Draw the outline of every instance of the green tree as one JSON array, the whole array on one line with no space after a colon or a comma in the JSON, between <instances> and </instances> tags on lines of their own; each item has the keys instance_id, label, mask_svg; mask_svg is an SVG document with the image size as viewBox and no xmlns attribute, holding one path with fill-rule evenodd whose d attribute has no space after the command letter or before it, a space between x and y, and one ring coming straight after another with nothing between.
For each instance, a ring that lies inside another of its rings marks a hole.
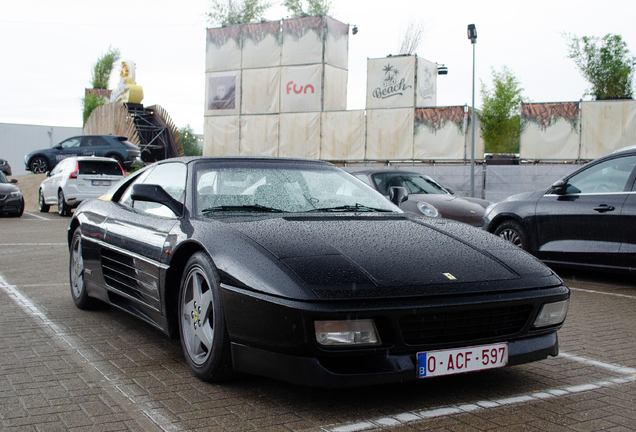
<instances>
[{"instance_id":1,"label":"green tree","mask_svg":"<svg viewBox=\"0 0 636 432\"><path fill-rule=\"evenodd\" d=\"M186 126L179 129L180 134L183 148L184 152L184 156L200 156L202 153L202 149L198 146L197 137L194 135L193 130L188 123Z\"/></svg>"},{"instance_id":2,"label":"green tree","mask_svg":"<svg viewBox=\"0 0 636 432\"><path fill-rule=\"evenodd\" d=\"M85 94L84 98L82 98L83 112L83 126L85 125L89 117L93 110L99 106L103 105L107 102L105 99L94 94Z\"/></svg>"},{"instance_id":3,"label":"green tree","mask_svg":"<svg viewBox=\"0 0 636 432\"><path fill-rule=\"evenodd\" d=\"M121 55L119 49L109 47L107 53L102 55L93 66L92 78L91 82L92 88L101 89L107 89L109 84L110 79L113 68L116 62L120 59Z\"/></svg>"},{"instance_id":4,"label":"green tree","mask_svg":"<svg viewBox=\"0 0 636 432\"><path fill-rule=\"evenodd\" d=\"M636 58L630 54L626 44L620 35L608 34L602 38L584 36L580 38L575 35L563 34L568 43L568 57L574 60L575 64L592 87L585 91L587 95L595 96L597 100L608 99L618 99L633 98L632 88L636 63Z\"/></svg>"},{"instance_id":5,"label":"green tree","mask_svg":"<svg viewBox=\"0 0 636 432\"><path fill-rule=\"evenodd\" d=\"M211 0L210 5L210 11L206 13L209 23L215 25L225 25L244 24L254 22L263 18L265 12L272 4L264 0Z\"/></svg>"},{"instance_id":6,"label":"green tree","mask_svg":"<svg viewBox=\"0 0 636 432\"><path fill-rule=\"evenodd\" d=\"M490 153L518 153L520 140L520 103L526 101L522 95L524 89L520 87L520 82L505 64L500 72L492 68L492 78L493 88L489 89L482 81L481 93L483 104L482 111L477 113L481 124L480 128L485 144L485 152Z\"/></svg>"},{"instance_id":7,"label":"green tree","mask_svg":"<svg viewBox=\"0 0 636 432\"><path fill-rule=\"evenodd\" d=\"M284 0L283 4L291 14L291 18L295 18L307 16L328 15L331 8L331 0L306 0L308 8L305 11L302 0Z\"/></svg>"}]
</instances>

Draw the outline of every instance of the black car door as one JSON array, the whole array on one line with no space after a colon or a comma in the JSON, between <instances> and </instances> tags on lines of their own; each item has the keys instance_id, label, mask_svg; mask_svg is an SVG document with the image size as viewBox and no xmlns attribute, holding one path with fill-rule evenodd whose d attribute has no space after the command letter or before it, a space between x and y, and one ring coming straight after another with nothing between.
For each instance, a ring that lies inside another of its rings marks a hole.
<instances>
[{"instance_id":1,"label":"black car door","mask_svg":"<svg viewBox=\"0 0 636 432\"><path fill-rule=\"evenodd\" d=\"M627 197L622 209L621 220L622 243L619 251L620 259L625 265L625 267L636 269L636 180L632 179L632 184L630 192L628 192Z\"/></svg>"},{"instance_id":2,"label":"black car door","mask_svg":"<svg viewBox=\"0 0 636 432\"><path fill-rule=\"evenodd\" d=\"M555 193L551 189L538 201L535 214L535 223L537 256L542 260L556 262L570 262L579 264L608 266L623 265L619 252L622 240L623 207L631 187L628 183L632 176L636 162L636 156L616 156L588 166L567 178L564 193Z\"/></svg>"},{"instance_id":3,"label":"black car door","mask_svg":"<svg viewBox=\"0 0 636 432\"><path fill-rule=\"evenodd\" d=\"M184 202L187 169L185 164L176 162L157 165L154 169L140 175L125 191L105 223L105 243L101 249L102 271L107 286L125 296L130 300L141 302L157 311L161 310L161 282L167 267L167 255L163 252L171 229L179 222L179 217L163 204L135 201L131 199L132 185L137 184L156 184L161 186L178 201Z\"/></svg>"},{"instance_id":4,"label":"black car door","mask_svg":"<svg viewBox=\"0 0 636 432\"><path fill-rule=\"evenodd\" d=\"M88 135L83 137L81 142L80 151L82 156L105 156L110 149L110 145L103 137L97 136L92 136Z\"/></svg>"},{"instance_id":5,"label":"black car door","mask_svg":"<svg viewBox=\"0 0 636 432\"><path fill-rule=\"evenodd\" d=\"M56 146L50 149L50 158L52 165L55 165L65 158L82 154L80 145L81 141L81 137L73 137L61 142L61 143Z\"/></svg>"}]
</instances>

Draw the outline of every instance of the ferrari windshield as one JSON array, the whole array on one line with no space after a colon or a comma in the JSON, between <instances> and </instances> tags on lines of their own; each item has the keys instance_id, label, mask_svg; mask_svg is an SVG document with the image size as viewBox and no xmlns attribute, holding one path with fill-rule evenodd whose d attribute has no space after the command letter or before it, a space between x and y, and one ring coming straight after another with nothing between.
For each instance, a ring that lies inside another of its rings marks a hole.
<instances>
[{"instance_id":1,"label":"ferrari windshield","mask_svg":"<svg viewBox=\"0 0 636 432\"><path fill-rule=\"evenodd\" d=\"M221 164L197 164L195 177L196 203L197 215L216 213L242 212L401 212L401 210L360 180L337 168L326 165L312 164L283 164L263 163Z\"/></svg>"}]
</instances>

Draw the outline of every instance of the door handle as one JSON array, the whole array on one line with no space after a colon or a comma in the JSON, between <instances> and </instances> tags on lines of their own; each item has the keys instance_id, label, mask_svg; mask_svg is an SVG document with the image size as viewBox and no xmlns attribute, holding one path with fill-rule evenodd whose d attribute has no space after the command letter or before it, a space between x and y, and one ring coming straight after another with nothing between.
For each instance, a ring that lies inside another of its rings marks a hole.
<instances>
[{"instance_id":1,"label":"door handle","mask_svg":"<svg viewBox=\"0 0 636 432\"><path fill-rule=\"evenodd\" d=\"M614 206L609 206L605 204L602 204L597 207L594 208L594 210L599 212L602 213L612 211L616 210Z\"/></svg>"}]
</instances>

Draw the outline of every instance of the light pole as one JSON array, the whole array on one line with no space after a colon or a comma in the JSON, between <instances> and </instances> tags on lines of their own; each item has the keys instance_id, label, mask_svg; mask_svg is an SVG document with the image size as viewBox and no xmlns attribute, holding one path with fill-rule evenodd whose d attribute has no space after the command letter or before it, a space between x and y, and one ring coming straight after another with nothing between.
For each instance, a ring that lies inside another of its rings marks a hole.
<instances>
[{"instance_id":1,"label":"light pole","mask_svg":"<svg viewBox=\"0 0 636 432\"><path fill-rule=\"evenodd\" d=\"M472 102L471 125L471 197L475 197L475 181L474 177L475 149L475 47L477 36L476 28L474 24L469 24L467 29L468 37L471 41L473 48L473 64L472 87Z\"/></svg>"}]
</instances>

